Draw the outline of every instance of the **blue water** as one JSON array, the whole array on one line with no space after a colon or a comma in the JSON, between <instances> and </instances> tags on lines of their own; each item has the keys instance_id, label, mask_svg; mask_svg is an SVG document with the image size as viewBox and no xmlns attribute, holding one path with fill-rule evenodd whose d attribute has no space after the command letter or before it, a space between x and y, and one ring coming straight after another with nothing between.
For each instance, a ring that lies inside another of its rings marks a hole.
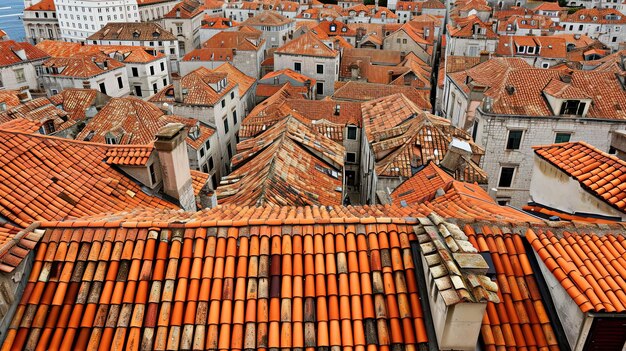
<instances>
[{"instance_id":1,"label":"blue water","mask_svg":"<svg viewBox=\"0 0 626 351\"><path fill-rule=\"evenodd\" d=\"M24 40L25 34L21 18L22 16L24 5L23 0L0 0L0 29L5 30L11 39L19 41Z\"/></svg>"}]
</instances>

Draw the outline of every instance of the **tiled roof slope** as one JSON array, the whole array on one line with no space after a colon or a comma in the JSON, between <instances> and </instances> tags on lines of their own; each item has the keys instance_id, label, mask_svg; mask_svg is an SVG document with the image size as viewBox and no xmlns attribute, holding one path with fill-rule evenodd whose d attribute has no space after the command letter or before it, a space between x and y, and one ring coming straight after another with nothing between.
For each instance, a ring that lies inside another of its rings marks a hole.
<instances>
[{"instance_id":1,"label":"tiled roof slope","mask_svg":"<svg viewBox=\"0 0 626 351\"><path fill-rule=\"evenodd\" d=\"M125 63L145 63L154 61L166 55L158 52L152 48L146 47L126 45L82 45L77 43L49 40L45 40L37 43L36 47L46 52L51 56L65 58L71 57L77 54L88 54L101 53Z\"/></svg>"},{"instance_id":2,"label":"tiled roof slope","mask_svg":"<svg viewBox=\"0 0 626 351\"><path fill-rule=\"evenodd\" d=\"M257 32L241 31L229 32L231 31L223 31L218 33L203 43L201 47L210 48L233 48L237 50L250 51L258 51L261 47L264 41L261 37L261 33Z\"/></svg>"},{"instance_id":3,"label":"tiled roof slope","mask_svg":"<svg viewBox=\"0 0 626 351\"><path fill-rule=\"evenodd\" d=\"M453 138L464 140L470 144L474 155L482 155L485 151L471 141L471 137L465 132L451 125L449 121L423 111L401 94L397 94L367 102L362 104L363 125L365 130L365 134L375 155L376 163L376 171L379 176L400 176L408 178L413 174L413 168L424 165L429 161L440 162L444 157ZM462 174L458 174L456 178L471 182L486 183L487 174L476 164L470 159Z\"/></svg>"},{"instance_id":4,"label":"tiled roof slope","mask_svg":"<svg viewBox=\"0 0 626 351\"><path fill-rule=\"evenodd\" d=\"M36 246L37 242L41 239L43 232L34 229L37 226L31 226L28 228L23 230L10 224L5 223L0 225L0 272L10 273L17 267Z\"/></svg>"},{"instance_id":5,"label":"tiled roof slope","mask_svg":"<svg viewBox=\"0 0 626 351\"><path fill-rule=\"evenodd\" d=\"M167 115L154 104L135 97L126 97L124 98L113 98L89 121L75 139L88 141L96 143L106 143L106 136L110 135L118 138L117 144L124 144L145 145L153 142L159 129L170 123L178 122L186 125L190 129L195 127L199 128L198 138L193 139L190 135L186 139L187 143L193 146L197 144L201 145L214 133L213 129L197 121L197 120L174 115Z\"/></svg>"},{"instance_id":6,"label":"tiled roof slope","mask_svg":"<svg viewBox=\"0 0 626 351\"><path fill-rule=\"evenodd\" d=\"M285 54L303 56L326 57L337 57L339 52L329 47L312 32L308 32L299 37L290 41L284 45L276 49L275 53L280 54Z\"/></svg>"},{"instance_id":7,"label":"tiled roof slope","mask_svg":"<svg viewBox=\"0 0 626 351\"><path fill-rule=\"evenodd\" d=\"M293 117L288 117L274 125L255 138L246 140L238 144L237 149L238 153L232 158L233 172L223 178L217 190L218 204L258 205L270 204L282 206L329 205L340 205L342 201L344 147L314 131Z\"/></svg>"},{"instance_id":8,"label":"tiled roof slope","mask_svg":"<svg viewBox=\"0 0 626 351\"><path fill-rule=\"evenodd\" d=\"M156 22L109 22L101 29L86 39L90 41L97 40L113 40L136 41L152 41L156 40L163 41L172 41L177 40L175 36Z\"/></svg>"},{"instance_id":9,"label":"tiled roof slope","mask_svg":"<svg viewBox=\"0 0 626 351\"><path fill-rule=\"evenodd\" d=\"M613 155L607 154L584 142L571 142L551 145L533 147L535 154L542 158L580 183L581 187L601 200L622 212L626 212L626 162Z\"/></svg>"},{"instance_id":10,"label":"tiled roof slope","mask_svg":"<svg viewBox=\"0 0 626 351\"><path fill-rule=\"evenodd\" d=\"M420 90L410 87L402 85L397 85L381 84L353 81L344 82L335 82L335 90L333 95L333 99L341 100L364 101L372 100L387 96L401 93L414 103L419 107L425 110L430 110L432 106L429 101L430 97L430 90ZM339 87L337 83L342 83Z\"/></svg>"},{"instance_id":11,"label":"tiled roof slope","mask_svg":"<svg viewBox=\"0 0 626 351\"><path fill-rule=\"evenodd\" d=\"M54 11L56 10L54 2L54 0L41 0L41 1L24 9L24 11Z\"/></svg>"},{"instance_id":12,"label":"tiled roof slope","mask_svg":"<svg viewBox=\"0 0 626 351\"><path fill-rule=\"evenodd\" d=\"M228 79L233 81L238 84L238 89L240 97L243 97L250 89L256 83L256 79L247 75L233 65L227 62L221 65L214 70L215 72L219 72L227 74Z\"/></svg>"},{"instance_id":13,"label":"tiled roof slope","mask_svg":"<svg viewBox=\"0 0 626 351\"><path fill-rule=\"evenodd\" d=\"M180 80L181 89L187 89L187 93L183 101L184 104L195 105L214 106L223 97L234 88L237 84L236 80L228 78L228 74L209 69L205 67L201 67L183 76ZM148 100L157 103L175 103L174 87L171 83ZM212 81L227 78L227 85L217 92L211 85Z\"/></svg>"},{"instance_id":14,"label":"tiled roof slope","mask_svg":"<svg viewBox=\"0 0 626 351\"><path fill-rule=\"evenodd\" d=\"M464 226L463 230L468 239L479 252L489 253L492 259L495 272L495 281L498 285L500 303L488 303L481 331L482 340L486 351L505 350L546 350L555 351L559 350L557 339L535 278L536 274L532 269L528 257L532 252L528 253L524 247L522 235L511 231L509 227L473 224Z\"/></svg>"},{"instance_id":15,"label":"tiled roof slope","mask_svg":"<svg viewBox=\"0 0 626 351\"><path fill-rule=\"evenodd\" d=\"M1 91L0 92L0 103L4 103L6 108L9 108L17 106L21 104L19 96L20 92L16 90L3 90Z\"/></svg>"},{"instance_id":16,"label":"tiled roof slope","mask_svg":"<svg viewBox=\"0 0 626 351\"><path fill-rule=\"evenodd\" d=\"M0 41L0 67L5 67L26 62L37 60L42 60L50 56L33 45L25 42L16 42L12 40L6 40L4 41ZM24 60L15 53L24 50L26 60Z\"/></svg>"},{"instance_id":17,"label":"tiled roof slope","mask_svg":"<svg viewBox=\"0 0 626 351\"><path fill-rule=\"evenodd\" d=\"M146 207L175 208L172 204L143 192L140 186L105 162L108 150L115 150L119 147L78 142L59 138L25 134L11 131L0 131L0 137L3 141L0 145L0 215L19 226L25 227L35 221L50 220L59 220L69 217L80 217L104 211L120 211L142 206Z\"/></svg>"},{"instance_id":18,"label":"tiled roof slope","mask_svg":"<svg viewBox=\"0 0 626 351\"><path fill-rule=\"evenodd\" d=\"M113 59L102 53L92 53L88 54L79 54L69 57L64 57L52 58L45 61L43 66L47 68L55 68L59 70L55 73L44 73L53 75L74 78L90 78L110 71L111 70L124 67L124 64L118 61Z\"/></svg>"},{"instance_id":19,"label":"tiled roof slope","mask_svg":"<svg viewBox=\"0 0 626 351\"><path fill-rule=\"evenodd\" d=\"M389 219L377 224L375 218L354 223L331 224L321 219L312 219L306 224L282 225L276 222L239 216L240 221L201 222L204 225L184 228L169 219L152 228L129 228L130 223L108 222L104 228L87 222L73 229L47 228L39 246L28 282L4 342L3 348L82 349L134 349L173 350L177 349L246 350L258 349L287 350L311 348L322 349L390 349L417 350L420 344L428 342L423 320L411 242L416 240L413 220L410 226L404 220Z\"/></svg>"},{"instance_id":20,"label":"tiled roof slope","mask_svg":"<svg viewBox=\"0 0 626 351\"><path fill-rule=\"evenodd\" d=\"M561 234L556 234L548 230L528 231L527 238L532 246L546 266L580 308L582 312L611 312L622 313L626 312L626 239L622 231L600 235L572 232L565 232Z\"/></svg>"},{"instance_id":21,"label":"tiled roof slope","mask_svg":"<svg viewBox=\"0 0 626 351\"><path fill-rule=\"evenodd\" d=\"M478 185L454 180L454 178L430 161L426 166L401 184L391 193L392 203L401 206L416 206L422 213L436 212L447 218L455 218L468 221L479 220L497 221L510 223L517 222L539 222L535 218L513 208L499 205Z\"/></svg>"},{"instance_id":22,"label":"tiled roof slope","mask_svg":"<svg viewBox=\"0 0 626 351\"><path fill-rule=\"evenodd\" d=\"M190 19L202 14L203 14L203 7L202 2L194 0L183 0L176 4L168 13L164 15L164 18L173 19L179 19L177 18L186 19Z\"/></svg>"},{"instance_id":23,"label":"tiled roof slope","mask_svg":"<svg viewBox=\"0 0 626 351\"><path fill-rule=\"evenodd\" d=\"M290 23L294 21L294 20L282 15L275 11L263 11L247 19L241 24L244 26L251 26L255 27L266 26L282 26Z\"/></svg>"},{"instance_id":24,"label":"tiled roof slope","mask_svg":"<svg viewBox=\"0 0 626 351\"><path fill-rule=\"evenodd\" d=\"M553 111L545 98L543 89L554 79L562 79L563 74L568 74L572 77L569 85L576 88L578 93L582 93L591 98L592 103L586 118L621 119L626 119L626 91L616 77L614 72L606 71L593 71L575 70L565 73L557 69L541 69L530 67L522 58L492 58L492 59L467 70L454 73L448 75L465 91L469 93L468 80L488 87L484 95L493 98L492 113L501 114L536 116L552 116L560 111Z\"/></svg>"}]
</instances>

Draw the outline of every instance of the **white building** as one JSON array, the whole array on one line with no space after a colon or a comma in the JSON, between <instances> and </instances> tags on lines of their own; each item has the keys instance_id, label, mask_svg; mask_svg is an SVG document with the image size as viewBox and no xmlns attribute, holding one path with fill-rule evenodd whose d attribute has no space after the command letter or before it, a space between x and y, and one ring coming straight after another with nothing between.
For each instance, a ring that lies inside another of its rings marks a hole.
<instances>
[{"instance_id":1,"label":"white building","mask_svg":"<svg viewBox=\"0 0 626 351\"><path fill-rule=\"evenodd\" d=\"M200 30L204 14L202 4L194 0L184 0L179 3L168 13L164 16L163 23L165 28L177 37L179 48L179 54L182 56L194 49L200 47Z\"/></svg>"},{"instance_id":2,"label":"white building","mask_svg":"<svg viewBox=\"0 0 626 351\"><path fill-rule=\"evenodd\" d=\"M266 40L267 49L281 47L290 40L295 28L295 21L280 14L274 11L264 11L244 21L241 25L250 26L259 30L262 31L262 38Z\"/></svg>"},{"instance_id":3,"label":"white building","mask_svg":"<svg viewBox=\"0 0 626 351\"><path fill-rule=\"evenodd\" d=\"M93 0L54 0L62 38L67 41L82 42L109 23L116 22L139 22L140 18L138 9L137 0L109 0L105 1Z\"/></svg>"},{"instance_id":4,"label":"white building","mask_svg":"<svg viewBox=\"0 0 626 351\"><path fill-rule=\"evenodd\" d=\"M135 0L137 1L140 19L141 22L158 21L162 19L180 0Z\"/></svg>"},{"instance_id":5,"label":"white building","mask_svg":"<svg viewBox=\"0 0 626 351\"><path fill-rule=\"evenodd\" d=\"M61 39L61 33L55 7L53 0L41 0L24 9L23 15L22 19L26 36L25 40L30 43L35 44L42 40L57 40Z\"/></svg>"},{"instance_id":6,"label":"white building","mask_svg":"<svg viewBox=\"0 0 626 351\"><path fill-rule=\"evenodd\" d=\"M49 96L55 95L67 88L75 88L94 89L112 97L120 97L128 95L130 91L129 83L125 65L118 61L113 59L106 55L101 53L86 55L80 54L72 57L64 58L52 58L44 62L42 77L44 87Z\"/></svg>"},{"instance_id":7,"label":"white building","mask_svg":"<svg viewBox=\"0 0 626 351\"><path fill-rule=\"evenodd\" d=\"M486 51L491 53L495 52L498 41L498 36L494 31L491 24L484 22L474 14L461 24L448 25L448 30L446 34L446 56L479 56L481 51Z\"/></svg>"},{"instance_id":8,"label":"white building","mask_svg":"<svg viewBox=\"0 0 626 351\"><path fill-rule=\"evenodd\" d=\"M614 51L618 50L620 43L626 42L626 15L614 9L582 9L568 16L559 23L563 28L562 33L571 34L579 34L586 35L593 39L596 39L608 46Z\"/></svg>"},{"instance_id":9,"label":"white building","mask_svg":"<svg viewBox=\"0 0 626 351\"><path fill-rule=\"evenodd\" d=\"M42 63L50 56L43 51L28 43L22 43L11 40L0 41L0 51L2 54L2 59L0 62L0 90L19 90L22 88L27 88L33 90L39 90L38 73Z\"/></svg>"},{"instance_id":10,"label":"white building","mask_svg":"<svg viewBox=\"0 0 626 351\"><path fill-rule=\"evenodd\" d=\"M334 82L339 79L340 56L339 52L323 43L316 35L311 32L307 33L279 48L274 53L274 70L290 69L316 80L316 88L317 96L331 96L334 91Z\"/></svg>"}]
</instances>

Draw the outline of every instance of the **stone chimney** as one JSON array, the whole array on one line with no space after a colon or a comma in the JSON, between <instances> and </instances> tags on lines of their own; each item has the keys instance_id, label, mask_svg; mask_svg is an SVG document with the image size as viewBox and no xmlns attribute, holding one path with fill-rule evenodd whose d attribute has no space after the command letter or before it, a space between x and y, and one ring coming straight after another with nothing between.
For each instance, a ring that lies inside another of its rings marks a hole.
<instances>
[{"instance_id":1,"label":"stone chimney","mask_svg":"<svg viewBox=\"0 0 626 351\"><path fill-rule=\"evenodd\" d=\"M192 180L187 152L187 146L185 141L187 134L187 130L183 124L179 123L170 123L160 129L156 136L155 147L157 151L162 170L163 180L163 189L164 193L177 199L182 207L185 211L197 211L196 204L192 182Z\"/></svg>"},{"instance_id":2,"label":"stone chimney","mask_svg":"<svg viewBox=\"0 0 626 351\"><path fill-rule=\"evenodd\" d=\"M461 174L466 165L466 161L470 158L472 154L472 150L469 142L455 138L454 137L449 145L448 150L442 161L440 162L440 166L446 170L455 173L458 171Z\"/></svg>"},{"instance_id":3,"label":"stone chimney","mask_svg":"<svg viewBox=\"0 0 626 351\"><path fill-rule=\"evenodd\" d=\"M419 218L420 225L416 226L415 230L420 244L422 265L428 296L432 318L439 350L476 350L483 318L488 302L499 303L498 290L497 284L488 277L489 266L484 258L474 247L460 228L454 224L448 223L435 213L431 213L427 218Z\"/></svg>"},{"instance_id":4,"label":"stone chimney","mask_svg":"<svg viewBox=\"0 0 626 351\"><path fill-rule=\"evenodd\" d=\"M181 79L180 75L176 73L172 73L171 75L173 88L174 92L174 98L176 102L183 103L184 99L183 93L181 85Z\"/></svg>"},{"instance_id":5,"label":"stone chimney","mask_svg":"<svg viewBox=\"0 0 626 351\"><path fill-rule=\"evenodd\" d=\"M480 63L487 62L485 61L489 60L490 53L488 51L484 50L480 52Z\"/></svg>"}]
</instances>

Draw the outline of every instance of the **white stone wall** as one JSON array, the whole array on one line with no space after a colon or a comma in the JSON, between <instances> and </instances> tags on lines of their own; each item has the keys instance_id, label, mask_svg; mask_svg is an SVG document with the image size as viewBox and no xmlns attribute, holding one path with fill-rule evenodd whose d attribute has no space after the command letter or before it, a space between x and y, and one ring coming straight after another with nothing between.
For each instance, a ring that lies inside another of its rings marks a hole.
<instances>
[{"instance_id":1,"label":"white stone wall","mask_svg":"<svg viewBox=\"0 0 626 351\"><path fill-rule=\"evenodd\" d=\"M157 93L159 91L169 84L169 67L166 56L154 61L146 63L130 63L126 64L126 68L130 86L130 94L146 99L154 95L155 94L154 89L156 84ZM141 90L141 96L137 95L137 91L135 87L139 87ZM138 76L133 76L133 68L137 69ZM154 74L151 73L150 68L151 66L154 70Z\"/></svg>"},{"instance_id":2,"label":"white stone wall","mask_svg":"<svg viewBox=\"0 0 626 351\"><path fill-rule=\"evenodd\" d=\"M301 73L316 80L318 84L323 83L323 92L317 89L317 95L321 97L326 96L331 96L334 92L334 82L338 80L339 67L340 63L340 56L332 57L299 56L287 54L274 53L274 70L289 69L294 70L294 64L297 62L301 64ZM318 63L324 65L323 74L317 74L317 68Z\"/></svg>"},{"instance_id":3,"label":"white stone wall","mask_svg":"<svg viewBox=\"0 0 626 351\"><path fill-rule=\"evenodd\" d=\"M177 36L179 48L179 55L183 56L194 49L200 47L200 37L199 32L203 15L202 13L192 18L163 18L163 24L165 28L176 36Z\"/></svg>"},{"instance_id":4,"label":"white stone wall","mask_svg":"<svg viewBox=\"0 0 626 351\"><path fill-rule=\"evenodd\" d=\"M24 11L22 19L26 36L25 38L11 38L20 41L25 40L30 43L35 44L43 40L61 40L61 32L55 11Z\"/></svg>"},{"instance_id":5,"label":"white stone wall","mask_svg":"<svg viewBox=\"0 0 626 351\"><path fill-rule=\"evenodd\" d=\"M128 77L125 67L120 67L90 78L82 78L70 77L48 74L43 74L43 81L44 87L48 96L54 95L68 88L85 88L83 82L89 82L89 88L100 91L100 83L105 83L106 95L113 97L119 97L126 96L130 93L130 89ZM119 88L117 77L122 77L123 88Z\"/></svg>"},{"instance_id":6,"label":"white stone wall","mask_svg":"<svg viewBox=\"0 0 626 351\"><path fill-rule=\"evenodd\" d=\"M180 1L178 0L171 0L169 1L161 2L150 4L144 5L140 5L138 9L141 22L156 21L161 19Z\"/></svg>"},{"instance_id":7,"label":"white stone wall","mask_svg":"<svg viewBox=\"0 0 626 351\"><path fill-rule=\"evenodd\" d=\"M534 153L531 147L537 145L544 145L554 143L557 132L565 132L572 133L571 141L584 141L605 152L609 150L612 131L626 128L626 121L602 120L562 117L539 117L535 118L504 116L485 116L480 109L476 113L478 124L478 130L476 142L486 150L480 165L489 174L488 189L497 188L497 199L510 199L510 204L516 207L520 207L528 203L529 197L530 182L533 171L533 157ZM504 167L516 167L511 188L498 188L498 183L500 175L500 168ZM519 150L506 150L508 132L513 129L524 131Z\"/></svg>"},{"instance_id":8,"label":"white stone wall","mask_svg":"<svg viewBox=\"0 0 626 351\"><path fill-rule=\"evenodd\" d=\"M626 215L602 201L592 194L582 188L579 182L541 158L535 155L534 160L533 171L530 184L530 199L536 203L568 213L572 214L579 213L585 213L613 217L618 217L625 221ZM567 197L562 195L567 193Z\"/></svg>"},{"instance_id":9,"label":"white stone wall","mask_svg":"<svg viewBox=\"0 0 626 351\"><path fill-rule=\"evenodd\" d=\"M487 51L491 53L495 52L498 40L496 39L484 39L462 38L451 37L448 35L446 43L446 56L470 56L475 57L479 56L481 51Z\"/></svg>"},{"instance_id":10,"label":"white stone wall","mask_svg":"<svg viewBox=\"0 0 626 351\"><path fill-rule=\"evenodd\" d=\"M582 23L562 21L559 25L563 26L563 31L556 31L556 34L562 33L571 34L579 34L586 35L593 39L596 39L608 46L613 50L617 50L620 43L626 41L626 24L609 24L587 23Z\"/></svg>"},{"instance_id":11,"label":"white stone wall","mask_svg":"<svg viewBox=\"0 0 626 351\"><path fill-rule=\"evenodd\" d=\"M408 34L403 31L396 31L385 38L383 42L383 46L385 50L398 51L402 52L403 55L409 54L411 52L415 53L422 60L427 63L430 63L431 59L430 55L426 52L425 47L415 42Z\"/></svg>"},{"instance_id":12,"label":"white stone wall","mask_svg":"<svg viewBox=\"0 0 626 351\"><path fill-rule=\"evenodd\" d=\"M39 86L38 85L37 74L35 66L41 64L41 61L37 61L36 63L30 62L8 66L0 68L0 79L2 83L2 87L0 89L16 90L22 87L28 86L29 89L33 90L37 90ZM24 80L18 81L16 71L18 71L23 69L24 75Z\"/></svg>"},{"instance_id":13,"label":"white stone wall","mask_svg":"<svg viewBox=\"0 0 626 351\"><path fill-rule=\"evenodd\" d=\"M179 72L178 60L180 56L178 41L173 40L163 41L154 40L156 41L128 40L94 40L85 43L87 44L102 45L117 45L140 46L153 48L159 52L165 54L169 61L169 71L173 73Z\"/></svg>"},{"instance_id":14,"label":"white stone wall","mask_svg":"<svg viewBox=\"0 0 626 351\"><path fill-rule=\"evenodd\" d=\"M105 1L93 0L54 0L62 36L66 41L81 42L99 30L110 22L138 22L140 18L136 0L109 0Z\"/></svg>"}]
</instances>

